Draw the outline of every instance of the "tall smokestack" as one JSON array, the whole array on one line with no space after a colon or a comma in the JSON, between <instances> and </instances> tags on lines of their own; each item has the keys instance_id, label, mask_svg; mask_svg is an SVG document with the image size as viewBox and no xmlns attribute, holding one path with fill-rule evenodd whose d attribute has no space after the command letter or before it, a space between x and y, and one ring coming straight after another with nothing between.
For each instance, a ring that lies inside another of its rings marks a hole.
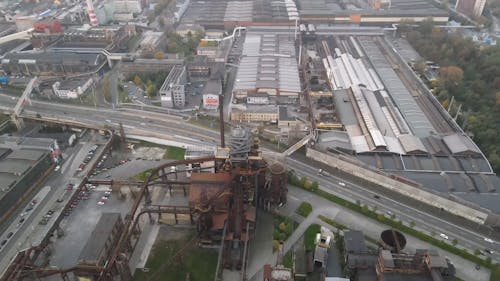
<instances>
[{"instance_id":1,"label":"tall smokestack","mask_svg":"<svg viewBox=\"0 0 500 281\"><path fill-rule=\"evenodd\" d=\"M95 11L93 5L93 1L91 0L87 0L87 10L89 17L90 21L90 25L93 26L98 26L98 23Z\"/></svg>"}]
</instances>

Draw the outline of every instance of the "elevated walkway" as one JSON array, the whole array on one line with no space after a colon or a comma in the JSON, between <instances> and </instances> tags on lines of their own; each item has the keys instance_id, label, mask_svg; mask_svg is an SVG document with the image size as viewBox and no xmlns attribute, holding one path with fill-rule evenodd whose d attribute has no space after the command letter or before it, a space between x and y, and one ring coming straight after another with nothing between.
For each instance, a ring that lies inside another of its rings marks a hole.
<instances>
[{"instance_id":1,"label":"elevated walkway","mask_svg":"<svg viewBox=\"0 0 500 281\"><path fill-rule=\"evenodd\" d=\"M309 134L299 141L290 147L285 151L282 154L283 157L287 157L289 156L305 145L313 138L313 134Z\"/></svg>"},{"instance_id":2,"label":"elevated walkway","mask_svg":"<svg viewBox=\"0 0 500 281\"><path fill-rule=\"evenodd\" d=\"M27 40L31 38L31 34L34 29L32 28L27 30L11 34L1 37L0 38L0 44L6 43L15 40L22 39Z\"/></svg>"}]
</instances>

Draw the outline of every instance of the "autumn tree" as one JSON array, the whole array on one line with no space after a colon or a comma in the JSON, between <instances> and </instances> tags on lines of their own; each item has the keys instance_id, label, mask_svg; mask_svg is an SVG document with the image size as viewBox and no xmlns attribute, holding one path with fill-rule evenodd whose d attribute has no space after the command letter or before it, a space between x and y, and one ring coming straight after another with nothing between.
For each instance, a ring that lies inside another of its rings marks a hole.
<instances>
[{"instance_id":1,"label":"autumn tree","mask_svg":"<svg viewBox=\"0 0 500 281\"><path fill-rule=\"evenodd\" d=\"M154 56L155 59L161 60L165 58L165 54L163 52L159 51L155 53Z\"/></svg>"},{"instance_id":2,"label":"autumn tree","mask_svg":"<svg viewBox=\"0 0 500 281\"><path fill-rule=\"evenodd\" d=\"M133 80L136 86L141 87L142 87L142 80L139 75L135 75L134 79Z\"/></svg>"},{"instance_id":3,"label":"autumn tree","mask_svg":"<svg viewBox=\"0 0 500 281\"><path fill-rule=\"evenodd\" d=\"M456 86L463 81L464 76L464 72L463 71L460 67L454 66L450 66L446 67L442 67L440 70L439 74L441 85L442 85L447 88Z\"/></svg>"}]
</instances>

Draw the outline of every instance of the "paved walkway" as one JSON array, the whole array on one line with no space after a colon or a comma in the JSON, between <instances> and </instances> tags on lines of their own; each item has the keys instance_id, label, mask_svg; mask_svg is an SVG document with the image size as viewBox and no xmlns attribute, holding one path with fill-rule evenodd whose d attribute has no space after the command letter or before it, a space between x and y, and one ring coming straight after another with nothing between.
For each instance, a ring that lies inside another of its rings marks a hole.
<instances>
[{"instance_id":1,"label":"paved walkway","mask_svg":"<svg viewBox=\"0 0 500 281\"><path fill-rule=\"evenodd\" d=\"M387 226L378 222L335 204L311 193L295 187L289 186L288 204L279 211L285 215L292 216L299 204L303 201L311 203L314 209L312 213L301 223L284 245L285 254L296 242L303 234L310 224L317 223L331 229L332 227L324 223L316 217L320 214L332 219L352 229L364 231L364 235L377 239L382 231L388 228ZM464 280L489 281L490 271L481 267L480 271L475 269L475 264L458 256L457 256L410 236L406 236L408 242L405 251L412 253L417 249L435 249L442 255L449 258L455 265L458 277ZM247 275L250 280L260 280L261 270L265 264L275 264L276 260L276 254L268 253L272 251L268 249L267 253L262 253L258 259L251 259L248 266Z\"/></svg>"}]
</instances>

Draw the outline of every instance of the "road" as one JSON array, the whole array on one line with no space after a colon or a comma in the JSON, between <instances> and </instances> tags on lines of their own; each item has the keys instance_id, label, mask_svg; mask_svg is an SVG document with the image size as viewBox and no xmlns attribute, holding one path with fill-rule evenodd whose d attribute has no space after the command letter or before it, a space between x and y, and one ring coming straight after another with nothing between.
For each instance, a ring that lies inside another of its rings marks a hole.
<instances>
[{"instance_id":1,"label":"road","mask_svg":"<svg viewBox=\"0 0 500 281\"><path fill-rule=\"evenodd\" d=\"M302 201L310 202L313 207L313 211L306 219L302 220L291 236L284 242L284 252L290 249L312 223L316 223L332 230L332 227L318 219L318 215L322 215L348 227L350 229L359 230L363 231L366 236L376 239L380 238L380 233L388 228L384 224L377 222L351 210L338 205L333 205L328 201L316 195L295 187L289 185L289 203L279 210L280 214L287 216L294 216L296 209ZM414 253L416 249L436 249L441 255L449 258L454 264L457 270L457 274L462 280L489 281L489 269L475 270L474 264L462 258L446 252L415 238L406 236L408 242L404 250L410 253ZM261 271L263 264L267 263L274 264L276 255L258 256L262 259L253 259L247 272L249 278L254 277L252 280L263 280L259 276L259 271Z\"/></svg>"},{"instance_id":2,"label":"road","mask_svg":"<svg viewBox=\"0 0 500 281\"><path fill-rule=\"evenodd\" d=\"M65 186L70 182L76 184L82 180L82 174L75 174L75 172L93 143L84 142L78 144L74 147L69 148L63 154L63 158L67 159L63 163L60 171L54 173L50 176L45 184L48 189L45 196L39 195L41 197L33 210L26 215L24 223L18 224L20 217L16 219L2 236L2 241L7 233L12 231L14 234L8 242L0 251L0 277L11 261L19 251L29 248L33 245L38 245L43 237L45 237L54 222L56 217L60 214L70 197L70 196L65 197L66 200L62 202L57 202L58 198L63 198L63 195L66 191ZM49 210L55 211L47 225L39 225L39 223ZM69 193L75 192L74 190Z\"/></svg>"},{"instance_id":3,"label":"road","mask_svg":"<svg viewBox=\"0 0 500 281\"><path fill-rule=\"evenodd\" d=\"M294 170L300 176L305 176L313 181L317 181L321 189L328 192L350 201L355 202L359 201L361 204L371 206L371 210L375 205L378 211L389 217L394 214L397 220L401 220L408 225L413 221L416 229L439 238L439 234L443 233L450 238L444 241L451 243L452 239L457 239L458 243L457 247L462 247L473 253L477 249L481 250L486 256L490 256L494 261L500 261L500 243L492 243L486 242L481 234L451 223L438 217L396 201L386 197L380 196L372 191L355 183L346 181L332 175L322 176L318 176L318 169L305 164L288 157L287 162L288 167ZM485 252L486 247L494 251L492 255ZM378 199L373 196L378 196Z\"/></svg>"},{"instance_id":4,"label":"road","mask_svg":"<svg viewBox=\"0 0 500 281\"><path fill-rule=\"evenodd\" d=\"M187 123L183 118L179 117L136 110L117 110L86 108L74 106L33 101L32 107L27 104L22 114L39 114L43 117L61 120L77 121L91 125L100 126L107 125L117 126L121 121L127 134L133 134L151 136L174 140L181 140L186 143L197 145L217 144L219 137L217 132ZM289 167L313 180L317 180L324 189L354 202L358 200L364 204L376 206L378 210L385 212L389 211L395 214L397 218L407 222L414 221L417 228L428 233L445 233L452 240L457 238L459 247L464 247L471 253L479 249L495 261L500 263L500 246L498 242L488 243L480 233L450 223L433 214L428 213L424 210L419 210L387 198L374 199L374 193L354 183L344 182L347 186L343 188L338 183L341 179L333 177L324 178L317 175L317 168L289 158ZM11 108L15 102L11 97L0 94L0 108L5 110ZM490 249L494 251L492 255L485 253L484 249Z\"/></svg>"}]
</instances>

